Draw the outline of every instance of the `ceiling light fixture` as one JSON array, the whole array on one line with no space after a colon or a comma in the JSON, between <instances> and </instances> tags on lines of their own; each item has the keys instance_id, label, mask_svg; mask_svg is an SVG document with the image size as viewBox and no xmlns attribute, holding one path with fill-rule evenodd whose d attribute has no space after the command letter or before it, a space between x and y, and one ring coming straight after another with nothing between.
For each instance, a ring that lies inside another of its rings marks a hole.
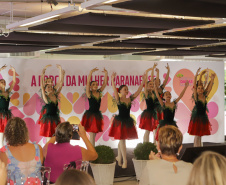
<instances>
[{"instance_id":1,"label":"ceiling light fixture","mask_svg":"<svg viewBox=\"0 0 226 185\"><path fill-rule=\"evenodd\" d=\"M17 22L7 25L6 28L7 29L11 30L19 27L23 27L31 25L42 22L61 16L62 14L69 13L76 10L78 10L80 9L76 6L71 6L69 5L68 7L57 10L43 14L30 18Z\"/></svg>"},{"instance_id":2,"label":"ceiling light fixture","mask_svg":"<svg viewBox=\"0 0 226 185\"><path fill-rule=\"evenodd\" d=\"M89 9L93 7L98 6L105 4L106 4L110 3L115 2L120 0L88 0L90 1L86 1L82 3L81 4L81 8L84 9Z\"/></svg>"}]
</instances>

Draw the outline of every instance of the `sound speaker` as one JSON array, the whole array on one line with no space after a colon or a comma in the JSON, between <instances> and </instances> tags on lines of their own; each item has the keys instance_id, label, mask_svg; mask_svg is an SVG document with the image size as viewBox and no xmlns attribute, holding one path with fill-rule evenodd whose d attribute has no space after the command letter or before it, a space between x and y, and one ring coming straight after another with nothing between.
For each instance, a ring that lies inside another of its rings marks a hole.
<instances>
[{"instance_id":1,"label":"sound speaker","mask_svg":"<svg viewBox=\"0 0 226 185\"><path fill-rule=\"evenodd\" d=\"M201 154L202 152L207 151L212 151L220 154L226 157L226 145L217 145L213 146L197 147L186 148L180 159L186 162L188 162L193 163L197 157L198 158Z\"/></svg>"}]
</instances>

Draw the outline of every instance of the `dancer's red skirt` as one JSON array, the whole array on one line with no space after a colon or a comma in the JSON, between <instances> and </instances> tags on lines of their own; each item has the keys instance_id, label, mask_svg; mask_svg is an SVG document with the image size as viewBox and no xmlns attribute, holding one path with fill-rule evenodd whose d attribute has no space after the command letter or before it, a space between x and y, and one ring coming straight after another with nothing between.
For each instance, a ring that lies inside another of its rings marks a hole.
<instances>
[{"instance_id":1,"label":"dancer's red skirt","mask_svg":"<svg viewBox=\"0 0 226 185\"><path fill-rule=\"evenodd\" d=\"M104 126L103 118L101 113L99 112L97 112L95 113L88 110L84 113L81 123L83 127L84 125L84 127L86 131L86 132L90 132L94 133L103 132Z\"/></svg>"},{"instance_id":2,"label":"dancer's red skirt","mask_svg":"<svg viewBox=\"0 0 226 185\"><path fill-rule=\"evenodd\" d=\"M0 133L4 133L4 132L7 122L10 118L4 117L1 113L0 115Z\"/></svg>"},{"instance_id":3,"label":"dancer's red skirt","mask_svg":"<svg viewBox=\"0 0 226 185\"><path fill-rule=\"evenodd\" d=\"M159 123L159 120L158 122L156 114L154 115L151 111L147 110L144 110L142 114L141 113L140 125L139 123L139 128L147 130L152 131L156 129Z\"/></svg>"},{"instance_id":4,"label":"dancer's red skirt","mask_svg":"<svg viewBox=\"0 0 226 185\"><path fill-rule=\"evenodd\" d=\"M137 131L135 125L134 126L134 121L131 117L126 119L121 119L119 116L115 116L114 120L113 121L110 129L109 134L110 137L114 137L114 139L123 140L138 139Z\"/></svg>"},{"instance_id":5,"label":"dancer's red skirt","mask_svg":"<svg viewBox=\"0 0 226 185\"><path fill-rule=\"evenodd\" d=\"M199 117L201 118L197 118L191 119L190 124L189 122L188 133L191 135L202 136L207 135L211 135L211 132L210 131L212 130L211 125L208 119L205 120L205 124L203 121L204 121L203 118Z\"/></svg>"},{"instance_id":6,"label":"dancer's red skirt","mask_svg":"<svg viewBox=\"0 0 226 185\"><path fill-rule=\"evenodd\" d=\"M48 137L52 137L52 136L55 132L55 130L57 126L60 122L61 121L56 121L52 119L53 120L49 119L46 118L44 120L43 117L46 113L46 109L44 109L41 113L39 119L38 124L40 124L40 136Z\"/></svg>"},{"instance_id":7,"label":"dancer's red skirt","mask_svg":"<svg viewBox=\"0 0 226 185\"><path fill-rule=\"evenodd\" d=\"M158 110L157 115L158 121L159 121L164 119L164 113L161 111L160 113Z\"/></svg>"}]
</instances>

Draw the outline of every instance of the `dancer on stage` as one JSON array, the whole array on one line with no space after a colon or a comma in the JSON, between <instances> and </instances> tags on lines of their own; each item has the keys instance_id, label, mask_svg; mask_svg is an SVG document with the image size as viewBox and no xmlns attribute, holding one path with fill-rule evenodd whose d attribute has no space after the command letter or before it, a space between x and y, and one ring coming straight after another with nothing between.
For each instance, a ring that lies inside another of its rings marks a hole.
<instances>
[{"instance_id":1,"label":"dancer on stage","mask_svg":"<svg viewBox=\"0 0 226 185\"><path fill-rule=\"evenodd\" d=\"M214 79L216 75L215 73L211 75L211 79L207 86L205 90L204 89L202 81L202 76L207 72L209 71L205 70L200 74L199 82L198 80L197 82L197 77L199 74L201 68L199 68L196 73L194 80L194 87L193 91L194 91L193 97L195 101L195 105L192 111L191 119L189 125L188 129L188 133L191 135L195 135L194 142L194 147L198 147L202 146L201 137L205 135L210 135L211 127L211 125L209 121L207 113L207 98L212 89L214 81Z\"/></svg>"},{"instance_id":2,"label":"dancer on stage","mask_svg":"<svg viewBox=\"0 0 226 185\"><path fill-rule=\"evenodd\" d=\"M112 80L112 85L114 92L115 98L119 111L119 115L116 115L113 120L109 133L109 137L114 137L114 139L120 140L118 146L118 155L116 158L117 161L119 166L122 166L122 168L127 168L126 147L126 140L129 139L137 139L138 137L135 125L135 121L134 120L130 115L130 111L132 102L140 93L143 87L145 81L146 76L144 73L142 80L142 82L136 92L128 98L126 97L128 94L128 88L125 84L120 86L118 91L117 91L114 80L117 73L113 73L111 78ZM120 93L120 97L119 95L118 93ZM123 163L122 165L122 161L123 159Z\"/></svg>"},{"instance_id":3,"label":"dancer on stage","mask_svg":"<svg viewBox=\"0 0 226 185\"><path fill-rule=\"evenodd\" d=\"M0 148L2 148L3 144L3 135L7 122L12 116L11 110L9 109L10 97L10 93L13 89L15 85L16 81L16 72L14 67L10 66L13 73L13 80L9 88L7 89L5 89L6 85L6 81L3 79L0 80ZM1 67L0 70L1 71L7 67L6 65L5 65Z\"/></svg>"},{"instance_id":4,"label":"dancer on stage","mask_svg":"<svg viewBox=\"0 0 226 185\"><path fill-rule=\"evenodd\" d=\"M170 68L167 62L166 70L167 68L167 73L162 85L161 84L160 86L161 82L159 78L159 70L157 67L155 70L157 74L155 80L156 81L155 85L157 85L157 90L160 97L163 98L164 89L167 83L169 78ZM156 103L155 108L157 112L158 121L162 120L164 117L162 109L161 108L161 104L160 106L159 101L154 102ZM157 64L157 63L155 63L154 65L156 68Z\"/></svg>"},{"instance_id":5,"label":"dancer on stage","mask_svg":"<svg viewBox=\"0 0 226 185\"><path fill-rule=\"evenodd\" d=\"M164 119L159 121L159 124L158 129L166 125L172 125L177 127L176 121L174 121L175 112L176 108L176 105L183 96L186 90L189 85L189 83L190 82L186 81L184 89L182 91L177 99L172 102L171 101L171 97L172 99L171 93L168 91L165 92L163 96L164 102L163 101L159 95L157 89L156 85L155 88L155 92L158 99L163 109ZM157 142L158 140L158 132L157 130L156 137Z\"/></svg>"},{"instance_id":6,"label":"dancer on stage","mask_svg":"<svg viewBox=\"0 0 226 185\"><path fill-rule=\"evenodd\" d=\"M61 91L63 83L63 79L64 73L61 66L59 65L56 66L60 69L61 77L58 89L56 89L54 88L52 83L44 85L45 83L44 81L45 71L47 67L47 66L43 69L41 79L41 83L42 97L45 103L45 104L42 108L38 123L39 125L40 123L40 136L43 136L47 138L47 142L50 139L55 132L55 129L60 122L60 117L59 113L60 113L58 106L58 97ZM48 67L50 66L49 64Z\"/></svg>"},{"instance_id":7,"label":"dancer on stage","mask_svg":"<svg viewBox=\"0 0 226 185\"><path fill-rule=\"evenodd\" d=\"M146 77L144 89L144 95L147 107L148 108L144 110L141 115L140 121L139 128L144 129L146 130L143 138L143 142L149 142L149 138L150 132L154 131L157 127L159 123L157 116L157 108L158 104L160 105L154 91L154 70L156 66L156 64L154 64L153 68L148 68L150 69L146 70ZM152 71L150 81L147 81L148 77L148 72L151 71Z\"/></svg>"},{"instance_id":8,"label":"dancer on stage","mask_svg":"<svg viewBox=\"0 0 226 185\"><path fill-rule=\"evenodd\" d=\"M43 78L46 80L44 80L43 86L44 84L44 86L48 84L49 84L53 86L54 91L58 91L57 90L60 86L61 85L61 81L65 80L64 79L65 71L63 70L62 69L61 65L58 64L56 65L59 70L59 79L55 86L54 87L53 79L49 77L47 78L45 79L45 75L45 72L47 68L52 66L51 63L50 65L46 65L43 70L44 75L42 75L42 79Z\"/></svg>"},{"instance_id":9,"label":"dancer on stage","mask_svg":"<svg viewBox=\"0 0 226 185\"><path fill-rule=\"evenodd\" d=\"M100 70L96 68L95 68L90 71L87 81L86 90L86 96L88 97L89 105L89 110L86 110L83 116L81 123L84 127L86 131L86 132L90 132L90 141L94 147L95 145L95 141L96 133L104 131L103 130L104 126L103 117L100 111L100 107L102 95L102 93L105 88L107 84L108 76L108 71L104 68L105 77L104 80L103 84L99 90L98 87L98 83L95 81L91 81L91 79L93 72Z\"/></svg>"}]
</instances>

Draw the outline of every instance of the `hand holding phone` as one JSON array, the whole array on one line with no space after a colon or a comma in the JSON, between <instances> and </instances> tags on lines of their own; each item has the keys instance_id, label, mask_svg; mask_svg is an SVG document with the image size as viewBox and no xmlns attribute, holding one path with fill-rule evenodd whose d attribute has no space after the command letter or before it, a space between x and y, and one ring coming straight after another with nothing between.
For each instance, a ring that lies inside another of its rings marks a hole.
<instances>
[{"instance_id":1,"label":"hand holding phone","mask_svg":"<svg viewBox=\"0 0 226 185\"><path fill-rule=\"evenodd\" d=\"M73 130L72 139L75 140L80 140L80 137L78 133L79 129L79 128L78 124L72 124Z\"/></svg>"}]
</instances>

